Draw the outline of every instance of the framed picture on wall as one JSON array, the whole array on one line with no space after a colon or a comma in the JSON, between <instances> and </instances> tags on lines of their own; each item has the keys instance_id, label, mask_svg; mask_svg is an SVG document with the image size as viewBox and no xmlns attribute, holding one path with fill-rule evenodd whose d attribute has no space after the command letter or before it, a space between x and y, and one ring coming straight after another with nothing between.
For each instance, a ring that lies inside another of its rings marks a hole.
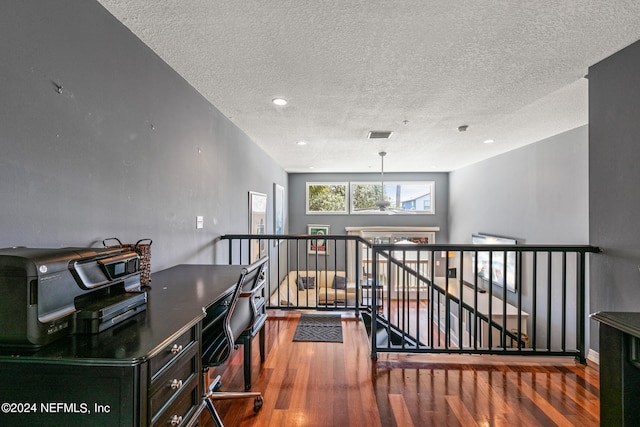
<instances>
[{"instance_id":1,"label":"framed picture on wall","mask_svg":"<svg viewBox=\"0 0 640 427\"><path fill-rule=\"evenodd\" d=\"M284 206L284 187L274 182L274 234L279 235L284 234L284 225L285 221L284 216L285 211ZM274 240L274 247L280 242L278 240Z\"/></svg>"},{"instance_id":2,"label":"framed picture on wall","mask_svg":"<svg viewBox=\"0 0 640 427\"><path fill-rule=\"evenodd\" d=\"M251 191L249 193L249 234L256 235L262 235L266 234L267 214L267 195L265 194ZM267 240L252 239L249 243L250 247L250 261L253 262L266 255L266 248Z\"/></svg>"},{"instance_id":3,"label":"framed picture on wall","mask_svg":"<svg viewBox=\"0 0 640 427\"><path fill-rule=\"evenodd\" d=\"M511 292L516 292L517 288L516 281L518 265L516 252L512 251L490 251L477 251L478 278L482 281L485 288L489 286L490 279L492 284L502 287L506 285L506 289ZM516 245L517 241L515 239L482 234L474 234L472 237L472 243L478 245ZM476 260L473 260L472 265L476 266Z\"/></svg>"},{"instance_id":4,"label":"framed picture on wall","mask_svg":"<svg viewBox=\"0 0 640 427\"><path fill-rule=\"evenodd\" d=\"M310 254L327 255L329 252L327 243L326 239L321 237L328 235L330 226L328 225L322 225L308 224L308 235L313 236L318 236L318 238L313 239L309 239L308 244L308 253Z\"/></svg>"}]
</instances>

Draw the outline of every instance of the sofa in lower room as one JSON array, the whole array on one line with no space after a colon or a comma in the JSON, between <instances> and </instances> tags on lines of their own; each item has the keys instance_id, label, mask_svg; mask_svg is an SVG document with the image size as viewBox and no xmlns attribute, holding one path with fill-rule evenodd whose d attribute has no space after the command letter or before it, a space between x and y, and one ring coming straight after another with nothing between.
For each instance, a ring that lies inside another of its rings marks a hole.
<instances>
[{"instance_id":1,"label":"sofa in lower room","mask_svg":"<svg viewBox=\"0 0 640 427\"><path fill-rule=\"evenodd\" d=\"M356 292L355 282L349 282L345 272L340 270L295 270L289 272L283 279L278 288L270 295L270 306L298 307L339 306L355 306Z\"/></svg>"}]
</instances>

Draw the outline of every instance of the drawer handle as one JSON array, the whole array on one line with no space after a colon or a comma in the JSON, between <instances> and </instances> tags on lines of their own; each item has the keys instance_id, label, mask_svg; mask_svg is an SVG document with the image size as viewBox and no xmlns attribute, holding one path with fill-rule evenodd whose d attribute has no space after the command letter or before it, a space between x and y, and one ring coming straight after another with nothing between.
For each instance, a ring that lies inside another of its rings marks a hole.
<instances>
[{"instance_id":1,"label":"drawer handle","mask_svg":"<svg viewBox=\"0 0 640 427\"><path fill-rule=\"evenodd\" d=\"M182 380L174 379L171 382L170 387L172 390L176 390L181 388L183 384Z\"/></svg>"},{"instance_id":2,"label":"drawer handle","mask_svg":"<svg viewBox=\"0 0 640 427\"><path fill-rule=\"evenodd\" d=\"M172 426L176 426L181 424L183 419L182 416L174 415L173 415L170 421L170 425Z\"/></svg>"},{"instance_id":3,"label":"drawer handle","mask_svg":"<svg viewBox=\"0 0 640 427\"><path fill-rule=\"evenodd\" d=\"M170 352L175 355L176 354L180 353L183 349L182 345L174 344L171 349Z\"/></svg>"}]
</instances>

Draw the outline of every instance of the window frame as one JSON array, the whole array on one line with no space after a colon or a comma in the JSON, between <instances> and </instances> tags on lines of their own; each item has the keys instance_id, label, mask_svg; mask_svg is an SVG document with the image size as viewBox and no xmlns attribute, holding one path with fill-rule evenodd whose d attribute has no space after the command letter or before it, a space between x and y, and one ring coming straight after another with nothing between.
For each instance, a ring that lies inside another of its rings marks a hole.
<instances>
[{"instance_id":1,"label":"window frame","mask_svg":"<svg viewBox=\"0 0 640 427\"><path fill-rule=\"evenodd\" d=\"M329 182L321 181L311 181L306 183L306 202L305 211L307 215L323 215L327 214L336 215L349 215L349 206L350 186L348 181L327 181ZM316 211L310 210L309 198L310 194L309 190L311 186L345 186L345 192L344 209L339 211Z\"/></svg>"},{"instance_id":2,"label":"window frame","mask_svg":"<svg viewBox=\"0 0 640 427\"><path fill-rule=\"evenodd\" d=\"M393 214L404 215L434 215L436 211L435 206L435 181L431 180L409 181L395 181L391 180L384 183L385 187L395 185L418 185L423 184L428 187L428 191L423 194L430 194L431 202L431 209L427 211L423 210L401 210L398 208L394 208ZM367 211L359 211L354 209L354 202L355 198L353 193L359 185L369 185L373 186L380 185L380 181L356 181L350 182L349 193L349 197L350 201L349 206L349 213L356 215L385 215L389 212L381 211L376 211L374 207L368 208Z\"/></svg>"}]
</instances>

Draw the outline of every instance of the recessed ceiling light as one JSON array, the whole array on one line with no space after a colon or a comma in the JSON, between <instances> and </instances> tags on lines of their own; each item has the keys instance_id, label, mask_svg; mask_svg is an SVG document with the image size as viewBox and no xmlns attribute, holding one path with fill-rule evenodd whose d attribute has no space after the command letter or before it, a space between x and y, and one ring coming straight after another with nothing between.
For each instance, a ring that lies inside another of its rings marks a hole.
<instances>
[{"instance_id":1,"label":"recessed ceiling light","mask_svg":"<svg viewBox=\"0 0 640 427\"><path fill-rule=\"evenodd\" d=\"M488 139L482 142L486 143L484 144L489 144L494 143L494 140L492 139Z\"/></svg>"},{"instance_id":2,"label":"recessed ceiling light","mask_svg":"<svg viewBox=\"0 0 640 427\"><path fill-rule=\"evenodd\" d=\"M305 141L297 141L296 144L302 146L307 144L307 142Z\"/></svg>"},{"instance_id":3,"label":"recessed ceiling light","mask_svg":"<svg viewBox=\"0 0 640 427\"><path fill-rule=\"evenodd\" d=\"M274 98L272 101L274 105L281 106L287 105L288 101L286 99L280 98Z\"/></svg>"}]
</instances>

